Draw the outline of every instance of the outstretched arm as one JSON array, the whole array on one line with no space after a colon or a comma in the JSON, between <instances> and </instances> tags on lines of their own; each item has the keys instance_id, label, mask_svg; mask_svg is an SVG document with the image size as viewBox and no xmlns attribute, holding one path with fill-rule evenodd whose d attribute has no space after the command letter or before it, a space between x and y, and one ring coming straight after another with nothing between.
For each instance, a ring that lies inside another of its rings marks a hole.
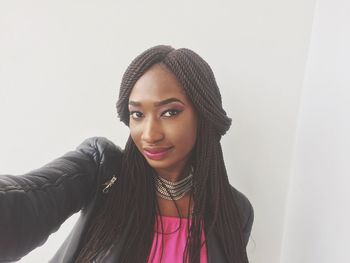
<instances>
[{"instance_id":1,"label":"outstretched arm","mask_svg":"<svg viewBox=\"0 0 350 263\"><path fill-rule=\"evenodd\" d=\"M78 211L93 197L95 191L103 155L106 148L115 147L111 142L104 138L93 137L86 140L78 146L75 151L71 151L49 163L41 168L32 171L21 176L0 175L0 262L14 261L19 259L36 247L44 243L50 234L56 231L59 227L69 216Z\"/></svg>"}]
</instances>

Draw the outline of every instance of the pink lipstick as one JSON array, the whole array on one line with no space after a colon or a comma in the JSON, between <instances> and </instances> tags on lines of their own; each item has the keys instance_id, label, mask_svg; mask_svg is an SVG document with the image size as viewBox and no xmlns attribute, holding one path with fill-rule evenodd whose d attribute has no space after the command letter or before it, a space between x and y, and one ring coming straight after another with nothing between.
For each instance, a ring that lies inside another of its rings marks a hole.
<instances>
[{"instance_id":1,"label":"pink lipstick","mask_svg":"<svg viewBox=\"0 0 350 263\"><path fill-rule=\"evenodd\" d=\"M172 147L168 147L170 148L145 148L144 151L145 155L150 159L155 160L160 160L164 158L169 152Z\"/></svg>"}]
</instances>

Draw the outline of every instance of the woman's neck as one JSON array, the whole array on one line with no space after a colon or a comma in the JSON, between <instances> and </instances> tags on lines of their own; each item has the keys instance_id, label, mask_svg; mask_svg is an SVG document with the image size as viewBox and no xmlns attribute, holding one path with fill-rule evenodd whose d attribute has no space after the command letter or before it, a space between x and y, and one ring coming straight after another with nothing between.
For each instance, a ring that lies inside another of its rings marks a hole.
<instances>
[{"instance_id":1,"label":"woman's neck","mask_svg":"<svg viewBox=\"0 0 350 263\"><path fill-rule=\"evenodd\" d=\"M184 167L180 169L166 170L168 169L156 169L156 171L158 174L158 175L167 180L172 182L176 182L182 179L188 175L189 169L185 167Z\"/></svg>"}]
</instances>

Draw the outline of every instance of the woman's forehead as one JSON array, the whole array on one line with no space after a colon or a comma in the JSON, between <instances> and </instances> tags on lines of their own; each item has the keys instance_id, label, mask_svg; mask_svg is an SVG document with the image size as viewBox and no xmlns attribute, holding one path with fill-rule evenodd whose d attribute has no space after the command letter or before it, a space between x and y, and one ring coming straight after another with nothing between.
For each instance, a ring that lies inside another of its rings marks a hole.
<instances>
[{"instance_id":1,"label":"woman's forehead","mask_svg":"<svg viewBox=\"0 0 350 263\"><path fill-rule=\"evenodd\" d=\"M157 65L152 67L141 76L135 84L133 88L129 97L129 100L136 101L160 101L171 97L178 98L187 99L186 94L182 86L173 73L172 73L163 66Z\"/></svg>"}]
</instances>

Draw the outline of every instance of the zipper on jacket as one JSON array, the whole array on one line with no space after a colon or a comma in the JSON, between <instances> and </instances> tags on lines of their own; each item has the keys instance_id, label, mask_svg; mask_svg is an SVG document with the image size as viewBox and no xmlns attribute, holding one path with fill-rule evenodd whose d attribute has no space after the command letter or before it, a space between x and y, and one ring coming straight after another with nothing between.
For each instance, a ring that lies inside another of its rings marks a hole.
<instances>
[{"instance_id":1,"label":"zipper on jacket","mask_svg":"<svg viewBox=\"0 0 350 263\"><path fill-rule=\"evenodd\" d=\"M106 194L107 193L109 192L111 186L116 182L117 178L115 175L109 180L109 181L103 184L103 185L107 185L103 188L102 192Z\"/></svg>"}]
</instances>

